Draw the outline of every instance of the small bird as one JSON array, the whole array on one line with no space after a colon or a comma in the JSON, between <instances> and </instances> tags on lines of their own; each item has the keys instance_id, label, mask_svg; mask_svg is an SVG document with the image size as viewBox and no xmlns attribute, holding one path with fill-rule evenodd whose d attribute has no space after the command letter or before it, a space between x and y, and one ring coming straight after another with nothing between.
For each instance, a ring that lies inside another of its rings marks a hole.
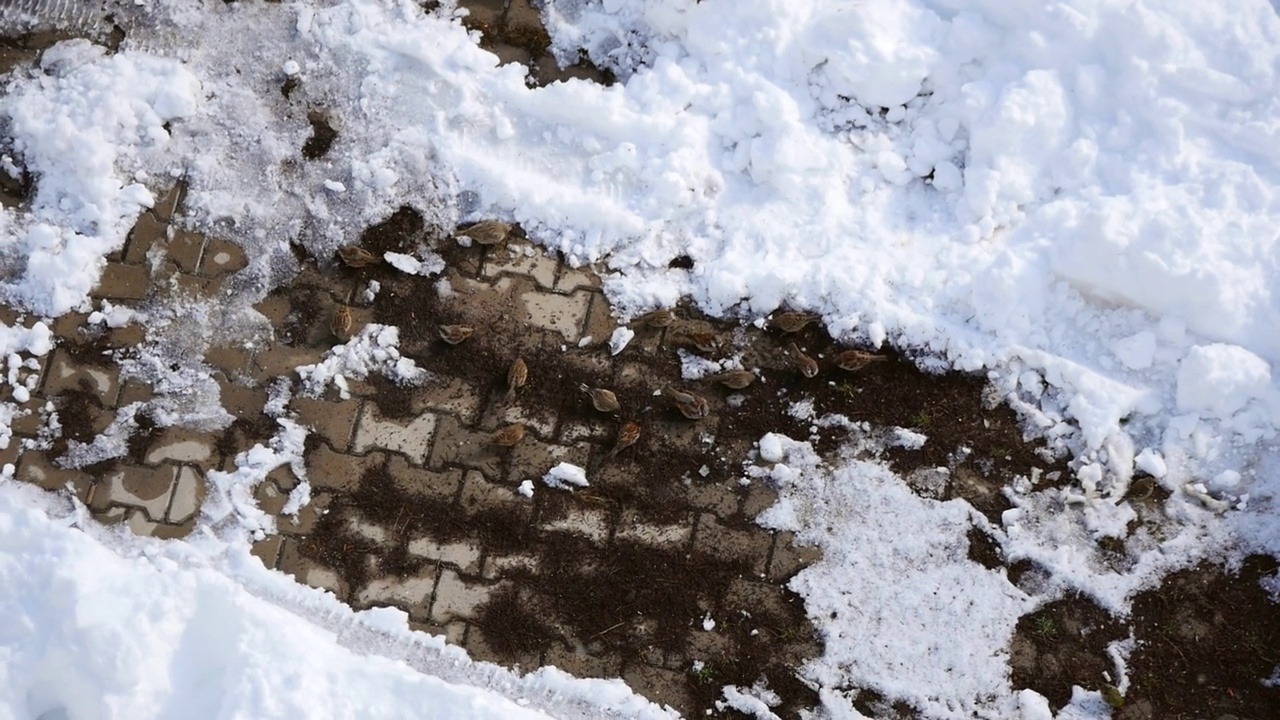
<instances>
[{"instance_id":1,"label":"small bird","mask_svg":"<svg viewBox=\"0 0 1280 720\"><path fill-rule=\"evenodd\" d=\"M702 353L709 354L717 352L720 346L719 338L715 333L702 331L689 331L681 334L678 340L678 344L690 346Z\"/></svg>"},{"instance_id":2,"label":"small bird","mask_svg":"<svg viewBox=\"0 0 1280 720\"><path fill-rule=\"evenodd\" d=\"M636 325L653 328L663 328L668 327L675 321L676 317L674 313L671 309L658 309L641 315L631 321L630 325Z\"/></svg>"},{"instance_id":3,"label":"small bird","mask_svg":"<svg viewBox=\"0 0 1280 720\"><path fill-rule=\"evenodd\" d=\"M511 447L519 443L525 435L526 428L524 424L516 423L507 426L497 431L492 437L490 444L506 447Z\"/></svg>"},{"instance_id":4,"label":"small bird","mask_svg":"<svg viewBox=\"0 0 1280 720\"><path fill-rule=\"evenodd\" d=\"M841 352L836 355L836 363L839 368L850 372L854 372L862 369L874 362L880 362L889 360L887 356L874 354L866 351L854 349L850 349Z\"/></svg>"},{"instance_id":5,"label":"small bird","mask_svg":"<svg viewBox=\"0 0 1280 720\"><path fill-rule=\"evenodd\" d=\"M704 379L719 383L731 389L743 389L750 385L755 379L755 375L751 371L738 369L709 375Z\"/></svg>"},{"instance_id":6,"label":"small bird","mask_svg":"<svg viewBox=\"0 0 1280 720\"><path fill-rule=\"evenodd\" d=\"M818 363L799 349L795 343L791 343L786 347L786 352L792 360L797 370L806 378L813 378L818 374L819 370Z\"/></svg>"},{"instance_id":7,"label":"small bird","mask_svg":"<svg viewBox=\"0 0 1280 720\"><path fill-rule=\"evenodd\" d=\"M451 345L456 345L470 338L474 333L474 328L466 325L444 325L439 327L439 335L445 342Z\"/></svg>"},{"instance_id":8,"label":"small bird","mask_svg":"<svg viewBox=\"0 0 1280 720\"><path fill-rule=\"evenodd\" d=\"M810 313L796 312L784 312L776 314L772 317L771 322L772 326L787 334L795 333L799 332L809 325L817 320L816 316Z\"/></svg>"},{"instance_id":9,"label":"small bird","mask_svg":"<svg viewBox=\"0 0 1280 720\"><path fill-rule=\"evenodd\" d=\"M1155 486L1154 479L1150 476L1144 476L1136 479L1132 482L1121 500L1140 501L1145 500L1151 496Z\"/></svg>"},{"instance_id":10,"label":"small bird","mask_svg":"<svg viewBox=\"0 0 1280 720\"><path fill-rule=\"evenodd\" d=\"M602 388L593 388L585 384L581 384L580 389L589 396L595 409L601 412L608 413L617 413L620 409L620 404L616 396L612 391Z\"/></svg>"},{"instance_id":11,"label":"small bird","mask_svg":"<svg viewBox=\"0 0 1280 720\"><path fill-rule=\"evenodd\" d=\"M528 369L524 360L518 357L512 364L509 369L507 375L507 380L508 390L504 401L509 403L513 401L519 388L523 387L526 384L528 376Z\"/></svg>"},{"instance_id":12,"label":"small bird","mask_svg":"<svg viewBox=\"0 0 1280 720\"><path fill-rule=\"evenodd\" d=\"M342 304L338 304L335 308L331 321L330 326L331 331L335 338L345 342L351 338L351 332L353 324L353 320L349 306Z\"/></svg>"},{"instance_id":13,"label":"small bird","mask_svg":"<svg viewBox=\"0 0 1280 720\"><path fill-rule=\"evenodd\" d=\"M639 439L641 432L641 427L638 423L631 421L627 421L622 424L618 431L615 443L609 454L609 457L614 457L623 450L635 444Z\"/></svg>"},{"instance_id":14,"label":"small bird","mask_svg":"<svg viewBox=\"0 0 1280 720\"><path fill-rule=\"evenodd\" d=\"M359 246L350 245L341 247L336 251L342 262L349 267L354 268L360 268L381 263L383 258Z\"/></svg>"},{"instance_id":15,"label":"small bird","mask_svg":"<svg viewBox=\"0 0 1280 720\"><path fill-rule=\"evenodd\" d=\"M473 224L461 230L458 234L467 236L474 242L480 245L490 246L504 242L513 228L513 224L492 220L485 220Z\"/></svg>"},{"instance_id":16,"label":"small bird","mask_svg":"<svg viewBox=\"0 0 1280 720\"><path fill-rule=\"evenodd\" d=\"M672 401L681 414L687 419L698 420L709 416L709 404L704 398L693 393L679 390L667 385L662 388L662 394Z\"/></svg>"}]
</instances>

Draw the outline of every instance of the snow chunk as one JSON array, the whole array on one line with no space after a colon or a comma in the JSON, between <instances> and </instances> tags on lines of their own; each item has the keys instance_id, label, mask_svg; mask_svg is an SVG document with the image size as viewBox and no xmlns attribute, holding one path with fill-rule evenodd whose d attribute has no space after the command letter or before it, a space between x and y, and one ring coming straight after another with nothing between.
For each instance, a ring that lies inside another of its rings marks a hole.
<instances>
[{"instance_id":1,"label":"snow chunk","mask_svg":"<svg viewBox=\"0 0 1280 720\"><path fill-rule=\"evenodd\" d=\"M1164 478L1168 471L1166 463L1162 456L1155 450L1151 448L1145 448L1135 457L1135 466L1140 470L1147 473L1156 478Z\"/></svg>"},{"instance_id":2,"label":"snow chunk","mask_svg":"<svg viewBox=\"0 0 1280 720\"><path fill-rule=\"evenodd\" d=\"M1270 366L1265 360L1242 347L1235 345L1216 343L1192 347L1181 362L1177 375L1177 408L1183 412L1194 412L1224 420L1229 418L1253 400L1265 397L1271 382Z\"/></svg>"},{"instance_id":3,"label":"snow chunk","mask_svg":"<svg viewBox=\"0 0 1280 720\"><path fill-rule=\"evenodd\" d=\"M762 437L759 443L759 447L761 459L770 463L777 463L782 461L783 457L782 441L783 437L774 433L768 433Z\"/></svg>"},{"instance_id":4,"label":"snow chunk","mask_svg":"<svg viewBox=\"0 0 1280 720\"><path fill-rule=\"evenodd\" d=\"M522 481L517 488L517 493L527 498L532 498L534 493L534 485L532 481L527 479Z\"/></svg>"},{"instance_id":5,"label":"snow chunk","mask_svg":"<svg viewBox=\"0 0 1280 720\"><path fill-rule=\"evenodd\" d=\"M1112 352L1127 367L1134 370L1142 370L1150 368L1155 358L1157 346L1156 334L1151 331L1141 331L1130 336L1113 341L1110 347Z\"/></svg>"},{"instance_id":6,"label":"snow chunk","mask_svg":"<svg viewBox=\"0 0 1280 720\"><path fill-rule=\"evenodd\" d=\"M611 355L618 355L629 343L635 337L635 332L626 326L615 328L609 341L609 349Z\"/></svg>"},{"instance_id":7,"label":"snow chunk","mask_svg":"<svg viewBox=\"0 0 1280 720\"><path fill-rule=\"evenodd\" d=\"M549 471L543 478L543 482L549 487L561 489L571 489L571 487L588 487L588 482L584 468L565 462L561 462Z\"/></svg>"}]
</instances>

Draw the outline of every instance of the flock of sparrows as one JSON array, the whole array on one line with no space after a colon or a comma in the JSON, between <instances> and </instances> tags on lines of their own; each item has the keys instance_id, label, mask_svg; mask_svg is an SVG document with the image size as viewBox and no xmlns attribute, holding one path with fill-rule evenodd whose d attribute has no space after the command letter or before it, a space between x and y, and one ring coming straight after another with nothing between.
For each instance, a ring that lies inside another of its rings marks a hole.
<instances>
[{"instance_id":1,"label":"flock of sparrows","mask_svg":"<svg viewBox=\"0 0 1280 720\"><path fill-rule=\"evenodd\" d=\"M705 419L710 413L709 401L696 393L666 385L659 391L683 417L693 420ZM492 246L504 242L511 234L514 225L494 220L484 220L461 229L456 234L482 246ZM716 353L722 345L716 333L697 330L675 328L673 334L676 342L704 353ZM811 313L787 311L772 315L770 325L785 335L797 334L819 319ZM874 362L885 361L888 357L856 349L848 349L835 353L835 365L844 371L855 372ZM580 389L598 412L617 415L622 406L615 393L608 389L581 384ZM364 268L382 263L384 258L360 246L339 247L337 254L342 263L351 268ZM705 380L736 390L744 389L754 382L756 374L744 369L735 369L707 376ZM505 402L513 402L518 391L528 383L529 369L523 358L516 358L508 369ZM672 309L658 309L636 317L629 325L663 330L674 326L678 317ZM803 377L814 378L820 371L819 363L791 342L784 349L784 354ZM345 341L351 337L353 321L350 306L337 304L331 322L331 331L336 338ZM641 425L628 419L620 424L610 457L635 444L641 435ZM461 324L447 324L437 327L440 338L449 345L459 345L475 335L475 327ZM492 435L491 444L502 447L512 447L521 442L527 432L524 424L516 423L502 428Z\"/></svg>"}]
</instances>

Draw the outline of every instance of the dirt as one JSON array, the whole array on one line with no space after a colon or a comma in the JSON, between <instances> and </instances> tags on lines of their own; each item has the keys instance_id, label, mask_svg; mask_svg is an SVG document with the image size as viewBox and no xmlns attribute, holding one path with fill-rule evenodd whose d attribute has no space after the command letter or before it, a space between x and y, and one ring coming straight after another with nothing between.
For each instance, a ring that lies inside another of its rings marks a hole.
<instances>
[{"instance_id":1,"label":"dirt","mask_svg":"<svg viewBox=\"0 0 1280 720\"><path fill-rule=\"evenodd\" d=\"M1106 654L1106 647L1111 642L1124 639L1129 634L1122 624L1088 598L1078 595L1069 595L1019 619L1011 649L1012 682L1015 688L1030 688L1045 696L1055 710L1069 702L1073 686L1078 685L1087 689L1100 689L1104 683L1115 684L1114 665Z\"/></svg>"}]
</instances>

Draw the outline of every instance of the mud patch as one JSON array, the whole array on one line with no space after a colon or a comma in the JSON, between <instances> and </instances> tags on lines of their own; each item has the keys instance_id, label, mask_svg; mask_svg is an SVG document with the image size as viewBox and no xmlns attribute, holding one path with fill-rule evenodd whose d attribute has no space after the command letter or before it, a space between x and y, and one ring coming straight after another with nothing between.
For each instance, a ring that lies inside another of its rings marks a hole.
<instances>
[{"instance_id":1,"label":"mud patch","mask_svg":"<svg viewBox=\"0 0 1280 720\"><path fill-rule=\"evenodd\" d=\"M338 137L338 132L330 123L327 115L318 111L309 111L307 117L312 129L312 133L303 145L302 154L308 160L316 160L326 155Z\"/></svg>"},{"instance_id":2,"label":"mud patch","mask_svg":"<svg viewBox=\"0 0 1280 720\"><path fill-rule=\"evenodd\" d=\"M1109 643L1126 638L1128 634L1121 624L1089 599L1079 595L1072 595L1051 603L1019 619L1011 648L1012 684L1017 688L1029 688L1046 697L1055 711L1070 702L1073 685L1096 690L1106 683L1115 684L1114 665L1105 652Z\"/></svg>"}]
</instances>

